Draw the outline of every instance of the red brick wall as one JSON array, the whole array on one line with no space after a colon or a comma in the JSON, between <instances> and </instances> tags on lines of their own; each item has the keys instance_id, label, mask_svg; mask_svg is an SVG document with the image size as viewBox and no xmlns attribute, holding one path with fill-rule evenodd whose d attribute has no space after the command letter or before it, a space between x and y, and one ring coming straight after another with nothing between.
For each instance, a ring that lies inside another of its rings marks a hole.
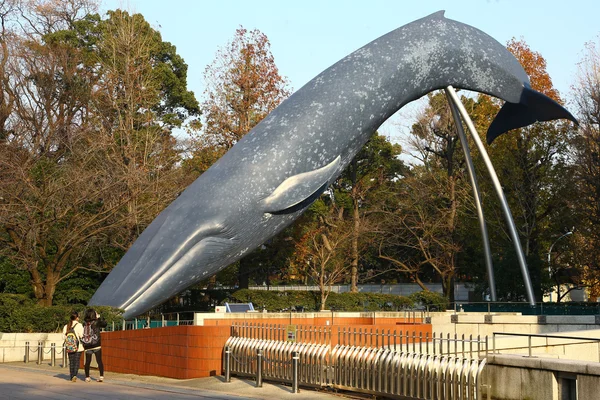
<instances>
[{"instance_id":1,"label":"red brick wall","mask_svg":"<svg viewBox=\"0 0 600 400\"><path fill-rule=\"evenodd\" d=\"M109 332L102 332L102 346L103 360L106 371L132 374L160 376L181 379L195 378L221 374L222 368L222 352L226 341L230 335L230 328L225 326L214 327L198 326L178 326L159 328Z\"/></svg>"}]
</instances>

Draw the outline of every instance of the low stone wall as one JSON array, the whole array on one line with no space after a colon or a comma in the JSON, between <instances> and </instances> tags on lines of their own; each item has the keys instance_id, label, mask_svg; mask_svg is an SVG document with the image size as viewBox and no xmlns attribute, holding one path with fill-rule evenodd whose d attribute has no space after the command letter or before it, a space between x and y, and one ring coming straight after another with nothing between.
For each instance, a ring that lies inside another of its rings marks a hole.
<instances>
[{"instance_id":1,"label":"low stone wall","mask_svg":"<svg viewBox=\"0 0 600 400\"><path fill-rule=\"evenodd\" d=\"M538 316L523 315L519 313L492 313L454 312L452 311L431 313L428 320L432 325L432 331L461 335L487 336L491 337L494 332L526 333L541 334L593 330L600 330L600 316L591 315L585 316Z\"/></svg>"},{"instance_id":2,"label":"low stone wall","mask_svg":"<svg viewBox=\"0 0 600 400\"><path fill-rule=\"evenodd\" d=\"M43 343L43 360L50 360L51 356L50 353L51 343L55 344L57 351L61 349L64 340L62 333L0 333L0 363L9 362L24 361L25 357L25 350L26 342L29 342L30 347L30 351L29 355L30 361L36 361L38 358L37 349L39 341Z\"/></svg>"},{"instance_id":3,"label":"low stone wall","mask_svg":"<svg viewBox=\"0 0 600 400\"><path fill-rule=\"evenodd\" d=\"M578 361L508 355L489 355L484 376L484 384L489 385L493 399L504 400L558 400L575 398L582 399L597 399L600 386L600 364L593 362L584 362ZM576 391L577 397L571 395Z\"/></svg>"}]
</instances>

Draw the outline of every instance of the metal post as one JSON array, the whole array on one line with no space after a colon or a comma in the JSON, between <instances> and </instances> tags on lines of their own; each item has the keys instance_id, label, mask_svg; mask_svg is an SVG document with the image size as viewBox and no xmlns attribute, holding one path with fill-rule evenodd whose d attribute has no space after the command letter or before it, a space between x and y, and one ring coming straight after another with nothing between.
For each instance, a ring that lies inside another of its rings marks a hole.
<instances>
[{"instance_id":1,"label":"metal post","mask_svg":"<svg viewBox=\"0 0 600 400\"><path fill-rule=\"evenodd\" d=\"M262 387L262 380L263 360L262 349L258 348L257 351L257 359L256 380L256 387Z\"/></svg>"},{"instance_id":2,"label":"metal post","mask_svg":"<svg viewBox=\"0 0 600 400\"><path fill-rule=\"evenodd\" d=\"M122 330L125 331L126 329L126 321L124 318L123 321Z\"/></svg>"},{"instance_id":3,"label":"metal post","mask_svg":"<svg viewBox=\"0 0 600 400\"><path fill-rule=\"evenodd\" d=\"M112 332L116 331L115 330L115 324L113 320L112 322Z\"/></svg>"},{"instance_id":4,"label":"metal post","mask_svg":"<svg viewBox=\"0 0 600 400\"><path fill-rule=\"evenodd\" d=\"M67 364L67 359L66 344L63 343L62 350L62 368L66 368Z\"/></svg>"},{"instance_id":5,"label":"metal post","mask_svg":"<svg viewBox=\"0 0 600 400\"><path fill-rule=\"evenodd\" d=\"M562 235L552 243L547 254L547 258L549 277L552 277L551 270L551 253L554 246L559 240L566 236L573 234L573 233L574 232L570 231ZM557 302L560 301L560 284L557 284ZM550 302L552 302L552 292L550 292Z\"/></svg>"},{"instance_id":6,"label":"metal post","mask_svg":"<svg viewBox=\"0 0 600 400\"><path fill-rule=\"evenodd\" d=\"M29 342L25 342L25 354L24 361L25 363L29 363L29 355L30 347Z\"/></svg>"},{"instance_id":7,"label":"metal post","mask_svg":"<svg viewBox=\"0 0 600 400\"><path fill-rule=\"evenodd\" d=\"M164 314L161 313L161 327L164 327L165 325L165 321Z\"/></svg>"},{"instance_id":8,"label":"metal post","mask_svg":"<svg viewBox=\"0 0 600 400\"><path fill-rule=\"evenodd\" d=\"M176 314L177 318L177 326L179 326L180 318L179 317L179 313Z\"/></svg>"},{"instance_id":9,"label":"metal post","mask_svg":"<svg viewBox=\"0 0 600 400\"><path fill-rule=\"evenodd\" d=\"M38 341L38 355L37 364L40 365L43 363L43 343L42 341Z\"/></svg>"},{"instance_id":10,"label":"metal post","mask_svg":"<svg viewBox=\"0 0 600 400\"><path fill-rule=\"evenodd\" d=\"M458 110L456 106L453 102L447 89L446 94L455 123L457 131L462 147L466 162L469 179L472 187L479 223L484 251L486 268L488 275L488 281L490 289L490 297L491 301L497 301L496 292L495 278L487 228L481 201L481 196L474 166L471 156L467 138L465 134Z\"/></svg>"},{"instance_id":11,"label":"metal post","mask_svg":"<svg viewBox=\"0 0 600 400\"><path fill-rule=\"evenodd\" d=\"M299 357L299 353L297 352L293 352L292 355L292 393L298 393L298 375Z\"/></svg>"},{"instance_id":12,"label":"metal post","mask_svg":"<svg viewBox=\"0 0 600 400\"><path fill-rule=\"evenodd\" d=\"M532 357L532 337L530 334L528 337L528 356L531 357Z\"/></svg>"},{"instance_id":13,"label":"metal post","mask_svg":"<svg viewBox=\"0 0 600 400\"><path fill-rule=\"evenodd\" d=\"M535 299L531 280L520 241L519 235L517 230L507 201L498 178L491 161L467 112L452 86L448 86L446 90L459 111L472 136L475 143L482 157L495 188L496 192L501 204L502 208L511 236L515 249L521 270L526 291L527 299L531 306L535 306Z\"/></svg>"},{"instance_id":14,"label":"metal post","mask_svg":"<svg viewBox=\"0 0 600 400\"><path fill-rule=\"evenodd\" d=\"M51 361L50 365L53 367L55 367L56 363L56 347L55 343L51 343Z\"/></svg>"},{"instance_id":15,"label":"metal post","mask_svg":"<svg viewBox=\"0 0 600 400\"><path fill-rule=\"evenodd\" d=\"M231 366L230 361L231 355L231 351L229 346L225 346L225 382L230 384L231 380Z\"/></svg>"}]
</instances>

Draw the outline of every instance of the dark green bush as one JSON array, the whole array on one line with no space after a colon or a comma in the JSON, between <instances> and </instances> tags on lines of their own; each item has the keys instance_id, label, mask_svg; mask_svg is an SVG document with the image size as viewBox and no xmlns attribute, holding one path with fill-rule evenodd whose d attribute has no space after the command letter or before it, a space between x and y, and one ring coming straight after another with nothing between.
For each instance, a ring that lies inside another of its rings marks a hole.
<instances>
[{"instance_id":1,"label":"dark green bush","mask_svg":"<svg viewBox=\"0 0 600 400\"><path fill-rule=\"evenodd\" d=\"M10 294L0 294L0 332L7 333L50 332L61 332L64 325L69 321L71 313L76 310L79 314L83 322L86 305L67 306L63 305L48 307L39 306L35 301L24 295ZM110 307L94 307L109 324L122 321L121 312Z\"/></svg>"},{"instance_id":2,"label":"dark green bush","mask_svg":"<svg viewBox=\"0 0 600 400\"><path fill-rule=\"evenodd\" d=\"M421 291L409 295L409 297L413 302L416 306L426 308L430 311L443 311L447 309L448 305L448 299L441 294L436 292L428 291Z\"/></svg>"},{"instance_id":3,"label":"dark green bush","mask_svg":"<svg viewBox=\"0 0 600 400\"><path fill-rule=\"evenodd\" d=\"M280 311L287 311L301 308L305 311L316 311L320 310L320 292L312 291L269 291L242 289L232 294L227 302L251 302L256 310L260 310L264 307L269 311L275 312ZM395 295L363 292L364 293L330 293L326 302L326 308L335 311L394 311L411 308L413 303L409 298Z\"/></svg>"},{"instance_id":4,"label":"dark green bush","mask_svg":"<svg viewBox=\"0 0 600 400\"><path fill-rule=\"evenodd\" d=\"M262 310L264 308L270 311L290 311L292 308L297 309L301 307L306 311L314 311L317 306L317 300L314 292L304 291L270 291L242 289L233 293L227 302L239 302L246 303L251 302L256 310Z\"/></svg>"}]
</instances>

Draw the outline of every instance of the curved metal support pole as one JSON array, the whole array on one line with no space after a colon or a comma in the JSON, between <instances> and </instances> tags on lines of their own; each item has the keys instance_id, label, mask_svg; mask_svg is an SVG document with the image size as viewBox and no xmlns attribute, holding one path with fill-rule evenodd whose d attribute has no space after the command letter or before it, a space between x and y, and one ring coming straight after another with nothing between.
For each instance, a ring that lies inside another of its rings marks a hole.
<instances>
[{"instance_id":1,"label":"curved metal support pole","mask_svg":"<svg viewBox=\"0 0 600 400\"><path fill-rule=\"evenodd\" d=\"M484 251L486 269L488 274L488 280L490 291L490 298L493 302L497 301L495 278L487 228L482 206L480 191L466 135L465 134L459 112L447 90L445 90L446 95L455 123L457 131L462 147L467 165L469 178L473 191L478 219L481 233Z\"/></svg>"},{"instance_id":2,"label":"curved metal support pole","mask_svg":"<svg viewBox=\"0 0 600 400\"><path fill-rule=\"evenodd\" d=\"M524 255L521 246L517 230L513 220L511 212L500 183L489 157L466 110L460 101L453 87L449 85L446 90L459 111L470 132L487 168L495 188L496 192L501 204L506 221L508 225L520 266L525 286L527 298L531 306L535 306L535 300L532 285Z\"/></svg>"}]
</instances>

